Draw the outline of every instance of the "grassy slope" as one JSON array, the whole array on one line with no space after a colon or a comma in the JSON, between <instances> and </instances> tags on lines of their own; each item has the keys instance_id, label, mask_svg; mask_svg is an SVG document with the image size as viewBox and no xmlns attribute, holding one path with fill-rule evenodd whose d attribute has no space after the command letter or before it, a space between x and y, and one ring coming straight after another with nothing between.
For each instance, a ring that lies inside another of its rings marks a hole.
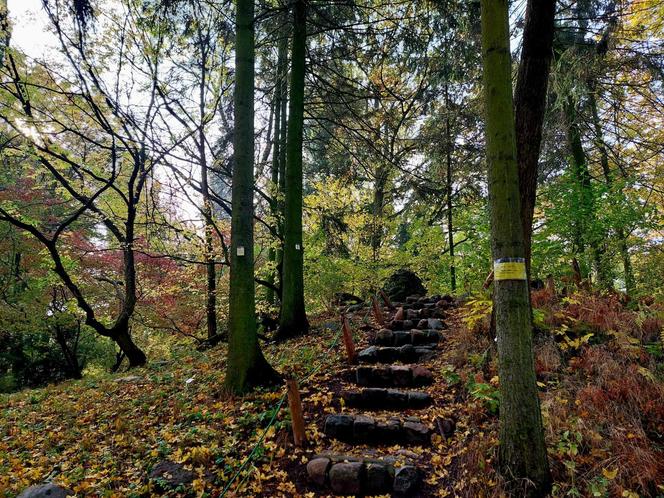
<instances>
[{"instance_id":1,"label":"grassy slope","mask_svg":"<svg viewBox=\"0 0 664 498\"><path fill-rule=\"evenodd\" d=\"M13 496L24 488L49 476L73 488L81 496L146 496L154 491L145 479L151 467L165 458L190 465L199 475L190 493L216 496L260 438L283 391L258 392L242 399L224 399L220 392L224 368L224 347L203 353L181 350L171 361L130 373L141 377L140 381L116 382L123 374L99 380L77 381L0 397L0 496ZM610 496L664 496L657 484L664 482L664 393L661 364L633 338L637 327L626 311L607 322L607 312L584 317L582 304L541 301L545 323L553 332L566 323L595 335L579 347L561 347L562 335L539 334L536 354L550 456L559 496ZM435 435L431 449L408 449L404 457L417 458L428 473L425 496L500 496L501 484L493 469L496 450L497 418L491 413L497 381L490 340L483 332L484 315L478 306L459 310L441 354L429 364L437 380L429 389L435 399L434 407L416 414L431 422L438 416L457 418L457 432L450 441ZM280 411L251 464L240 475L228 496L316 496L306 485L304 464L312 454L326 449L349 450L347 445L328 441L321 435L324 414L342 410L336 394L347 385L341 344L333 345L338 333L322 327L322 316L315 334L277 346L266 346L267 358L282 371L302 378L318 366L316 374L301 383L310 446L303 450L292 448L286 408ZM625 330L613 336L604 332L623 322ZM400 448L382 448L376 454L395 455ZM476 318L473 332L462 319ZM357 330L358 343L366 342L366 333ZM588 309L600 307L602 302L591 302ZM572 341L578 336L566 333Z\"/></svg>"}]
</instances>

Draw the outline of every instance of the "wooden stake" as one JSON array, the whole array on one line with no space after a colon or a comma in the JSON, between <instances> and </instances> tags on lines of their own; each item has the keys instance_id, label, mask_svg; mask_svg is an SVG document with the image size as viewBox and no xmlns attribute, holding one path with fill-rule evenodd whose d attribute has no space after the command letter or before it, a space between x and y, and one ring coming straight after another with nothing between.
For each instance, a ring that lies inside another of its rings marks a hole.
<instances>
[{"instance_id":1,"label":"wooden stake","mask_svg":"<svg viewBox=\"0 0 664 498\"><path fill-rule=\"evenodd\" d=\"M287 379L287 385L288 399L292 422L292 427L295 446L302 447L306 441L305 427L302 408L301 399L297 382L295 379Z\"/></svg>"},{"instance_id":2,"label":"wooden stake","mask_svg":"<svg viewBox=\"0 0 664 498\"><path fill-rule=\"evenodd\" d=\"M372 295L372 305L375 318L379 325L384 326L385 322L382 309L379 305L375 295Z\"/></svg>"},{"instance_id":3,"label":"wooden stake","mask_svg":"<svg viewBox=\"0 0 664 498\"><path fill-rule=\"evenodd\" d=\"M389 297L384 291L385 290L380 289L379 292L382 298L386 305L390 310L394 310L395 308L391 301Z\"/></svg>"},{"instance_id":4,"label":"wooden stake","mask_svg":"<svg viewBox=\"0 0 664 498\"><path fill-rule=\"evenodd\" d=\"M491 271L487 276L483 284L483 287L485 290L489 288L492 283L494 279L494 272L492 269Z\"/></svg>"},{"instance_id":5,"label":"wooden stake","mask_svg":"<svg viewBox=\"0 0 664 498\"><path fill-rule=\"evenodd\" d=\"M346 317L342 315L342 323L343 339L347 354L348 360L350 364L355 364L357 356L356 353L351 330Z\"/></svg>"}]
</instances>

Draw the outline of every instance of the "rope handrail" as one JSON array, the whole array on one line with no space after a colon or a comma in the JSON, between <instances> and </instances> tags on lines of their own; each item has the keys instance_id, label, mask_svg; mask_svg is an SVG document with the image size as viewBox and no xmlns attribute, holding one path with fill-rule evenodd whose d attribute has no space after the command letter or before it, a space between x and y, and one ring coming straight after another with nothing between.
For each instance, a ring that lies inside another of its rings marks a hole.
<instances>
[{"instance_id":1,"label":"rope handrail","mask_svg":"<svg viewBox=\"0 0 664 498\"><path fill-rule=\"evenodd\" d=\"M257 450L264 440L269 430L274 424L279 413L287 396L287 392L284 392L280 399L274 406L274 412L268 424L250 453L245 459L233 476L226 485L221 493L220 498L223 498L230 489L233 484L256 454ZM308 380L322 368L324 362L321 360L315 368L308 372L305 376L298 380L298 383L303 382ZM341 326L330 347L321 354L321 357L327 357L328 353L338 344L342 331Z\"/></svg>"}]
</instances>

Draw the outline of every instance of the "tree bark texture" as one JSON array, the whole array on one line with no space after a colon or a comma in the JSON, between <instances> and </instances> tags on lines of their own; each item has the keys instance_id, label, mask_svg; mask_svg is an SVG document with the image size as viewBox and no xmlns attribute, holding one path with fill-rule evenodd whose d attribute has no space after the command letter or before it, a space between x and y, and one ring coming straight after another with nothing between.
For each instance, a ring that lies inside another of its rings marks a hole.
<instances>
[{"instance_id":1,"label":"tree bark texture","mask_svg":"<svg viewBox=\"0 0 664 498\"><path fill-rule=\"evenodd\" d=\"M496 276L494 283L494 302L498 348L501 403L500 408L500 438L499 461L500 471L510 484L515 496L543 496L550 490L551 482L536 383L532 345L532 330L528 283L527 278L504 280ZM486 114L486 146L487 152L492 251L494 260L504 258L525 258L521 219L514 213L520 213L520 199L511 80L508 10L507 0L481 0L482 44Z\"/></svg>"},{"instance_id":2,"label":"tree bark texture","mask_svg":"<svg viewBox=\"0 0 664 498\"><path fill-rule=\"evenodd\" d=\"M228 390L239 395L257 385L271 384L277 380L276 374L264 358L258 344L255 311L254 255L253 219L254 215L253 197L254 183L254 59L255 50L254 29L254 0L238 0L236 14L236 46L235 63L236 73L234 103L234 160L232 182L232 201L229 312L229 337L227 367L225 383Z\"/></svg>"},{"instance_id":3,"label":"tree bark texture","mask_svg":"<svg viewBox=\"0 0 664 498\"><path fill-rule=\"evenodd\" d=\"M292 40L289 112L286 152L284 231L282 290L282 302L279 327L276 337L283 339L308 332L309 325L305 309L304 294L302 224L303 196L302 155L306 42L306 4L304 0L295 0L293 7L293 35Z\"/></svg>"},{"instance_id":4,"label":"tree bark texture","mask_svg":"<svg viewBox=\"0 0 664 498\"><path fill-rule=\"evenodd\" d=\"M526 8L521 57L514 98L517 156L522 221L527 272L530 278L532 236L532 229L537 186L538 166L547 95L547 89L553 52L555 0L528 0Z\"/></svg>"}]
</instances>

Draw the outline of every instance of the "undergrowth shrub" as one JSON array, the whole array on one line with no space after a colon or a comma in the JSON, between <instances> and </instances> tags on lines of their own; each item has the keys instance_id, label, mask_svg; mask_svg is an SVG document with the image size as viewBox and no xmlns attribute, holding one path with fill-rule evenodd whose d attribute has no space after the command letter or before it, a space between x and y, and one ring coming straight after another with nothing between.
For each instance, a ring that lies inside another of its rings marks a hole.
<instances>
[{"instance_id":1,"label":"undergrowth shrub","mask_svg":"<svg viewBox=\"0 0 664 498\"><path fill-rule=\"evenodd\" d=\"M629 302L616 293L596 294L584 290L562 297L551 295L546 289L532 293L535 331L534 342L535 363L548 448L555 485L552 496L664 497L664 352L663 321L661 304L650 301ZM478 413L473 420L483 423L496 419L485 415L494 408L486 405L496 384L483 369L483 362L478 361L490 348L492 341L487 335L490 306L477 299L460 310L463 328L458 335L460 353L455 356L455 366L462 375L472 407L485 413L483 419ZM468 464L479 472L486 461L470 454ZM477 443L477 447L490 454L490 445ZM500 494L500 480L493 490Z\"/></svg>"}]
</instances>

